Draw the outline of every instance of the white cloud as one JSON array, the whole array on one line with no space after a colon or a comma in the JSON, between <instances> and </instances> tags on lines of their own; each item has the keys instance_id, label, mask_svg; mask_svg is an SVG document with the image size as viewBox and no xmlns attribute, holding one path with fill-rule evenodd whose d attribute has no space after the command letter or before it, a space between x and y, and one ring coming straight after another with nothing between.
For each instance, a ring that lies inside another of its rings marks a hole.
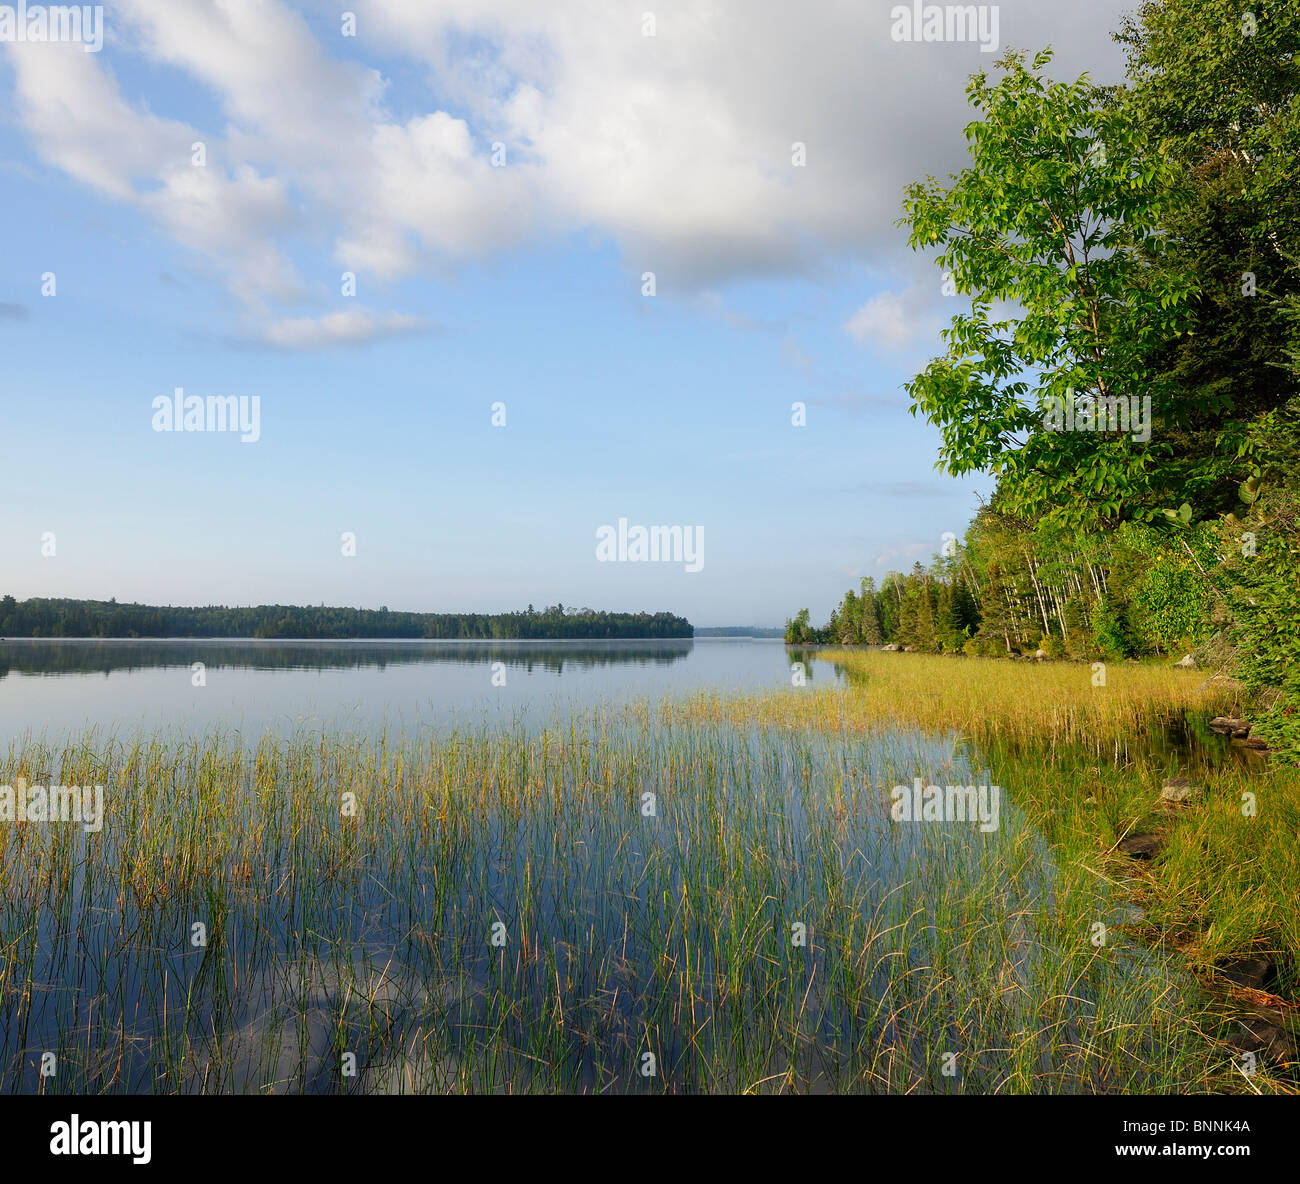
<instances>
[{"instance_id":1,"label":"white cloud","mask_svg":"<svg viewBox=\"0 0 1300 1184\"><path fill-rule=\"evenodd\" d=\"M393 312L379 313L359 307L315 317L286 318L270 324L260 338L266 344L287 349L304 349L335 345L362 345L384 338L429 332L433 327L426 320Z\"/></svg>"},{"instance_id":2,"label":"white cloud","mask_svg":"<svg viewBox=\"0 0 1300 1184\"><path fill-rule=\"evenodd\" d=\"M896 350L905 347L912 338L916 329L915 321L908 316L898 295L892 292L883 292L871 298L851 316L844 327L860 343L872 342L887 349Z\"/></svg>"},{"instance_id":3,"label":"white cloud","mask_svg":"<svg viewBox=\"0 0 1300 1184\"><path fill-rule=\"evenodd\" d=\"M26 43L9 55L14 66L18 116L45 160L108 196L131 203L149 212L176 241L207 256L237 294L256 307L267 297L291 298L302 293L293 267L276 244L276 236L298 220L283 180L259 174L252 165L242 164L227 172L221 161L220 145L182 122L162 119L125 101L115 80L75 44ZM208 151L205 167L195 167L191 146L201 141Z\"/></svg>"},{"instance_id":4,"label":"white cloud","mask_svg":"<svg viewBox=\"0 0 1300 1184\"><path fill-rule=\"evenodd\" d=\"M816 270L850 254L896 244L902 187L927 172L947 172L966 151L960 130L969 117L964 94L967 75L990 64L976 45L902 44L891 40L888 7L833 0L798 6L783 0L664 0L654 5L656 36L642 36L641 8L585 0L359 0L361 34L425 64L431 85L465 107L476 126L522 149L531 166L530 193L540 210L613 236L632 265L658 271L662 286L706 286L741 275ZM1050 39L1060 46L1062 71L1121 59L1108 37L1122 0L1082 9L1015 0L1001 5L1003 40L1035 49ZM806 145L807 167L792 166L792 144ZM473 37L475 53L458 52Z\"/></svg>"},{"instance_id":5,"label":"white cloud","mask_svg":"<svg viewBox=\"0 0 1300 1184\"><path fill-rule=\"evenodd\" d=\"M82 182L114 198L130 200L136 196L136 180L158 176L159 171L187 157L194 134L184 123L163 119L132 106L121 95L113 78L79 44L54 42L6 43L7 59L14 69L14 106L19 119L38 153L48 162Z\"/></svg>"},{"instance_id":6,"label":"white cloud","mask_svg":"<svg viewBox=\"0 0 1300 1184\"><path fill-rule=\"evenodd\" d=\"M661 293L709 291L740 277L817 272L898 247L899 192L908 180L956 167L964 154L965 75L990 64L976 45L894 43L887 7L834 0L795 6L784 0L658 0L656 37L642 36L641 8L585 0L357 0L358 38L340 38L334 11L316 25L282 0L119 0L107 53L89 56L73 45L6 44L2 53L14 68L14 109L35 150L49 163L112 198L142 206L179 242L208 258L251 312L271 322L311 294L290 260L302 256L386 278L508 248L538 234L583 232L614 243L631 272L656 271ZM1090 68L1112 77L1120 59L1107 34L1123 5L1065 6L1010 0L1001 5L1002 40L1032 49L1052 40L1062 50L1058 74ZM883 293L854 314L855 332L886 345L903 340L906 319ZM172 72L166 92L125 94L112 70L132 79L133 55ZM166 103L198 113L215 101L218 126L198 127L160 111ZM425 82L396 89L371 63L394 61L406 80L412 65ZM207 144L207 172L188 163L194 140ZM793 143L806 145L807 167L792 165ZM506 167L491 165L495 141L505 144Z\"/></svg>"}]
</instances>

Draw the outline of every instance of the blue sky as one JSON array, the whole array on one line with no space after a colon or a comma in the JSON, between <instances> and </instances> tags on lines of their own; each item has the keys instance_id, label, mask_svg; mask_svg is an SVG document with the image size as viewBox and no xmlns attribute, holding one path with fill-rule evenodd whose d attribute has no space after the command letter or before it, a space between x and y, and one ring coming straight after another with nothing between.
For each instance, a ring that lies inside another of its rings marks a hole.
<instances>
[{"instance_id":1,"label":"blue sky","mask_svg":"<svg viewBox=\"0 0 1300 1184\"><path fill-rule=\"evenodd\" d=\"M905 250L894 220L905 181L961 166L964 77L991 61L976 45L892 43L886 5L659 4L654 39L638 28L643 4L357 4L357 37L339 36L336 6L134 0L105 7L106 48L96 55L71 45L0 44L0 336L5 360L0 379L0 592L176 603L322 602L431 611L500 610L553 603L683 613L697 624L778 623L806 604L820 620L851 583L937 552L944 531L961 532L988 480L953 480L934 472L937 433L909 415L900 384L933 353L947 311L939 274ZM1114 76L1119 56L1106 40L1115 6L1082 12L1065 4L1002 4L1003 44L1060 44L1059 71ZM595 531L618 521L703 526L704 565L596 562ZM261 437L153 431L153 400L179 387L189 395L259 397ZM807 427L791 426L792 403L807 404ZM342 532L356 532L356 557L341 554ZM807 144L807 165L792 165L793 142ZM356 274L356 296L341 295L343 272ZM492 143L505 144L505 167L491 166ZM643 272L655 272L656 295L642 295ZM205 143L206 164L192 164L192 142Z\"/></svg>"}]
</instances>

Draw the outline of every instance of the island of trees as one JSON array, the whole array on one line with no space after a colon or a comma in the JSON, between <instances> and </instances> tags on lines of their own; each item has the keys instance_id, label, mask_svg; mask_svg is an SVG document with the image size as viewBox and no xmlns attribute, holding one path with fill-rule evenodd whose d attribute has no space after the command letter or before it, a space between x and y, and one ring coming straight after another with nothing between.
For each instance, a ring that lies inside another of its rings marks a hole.
<instances>
[{"instance_id":1,"label":"island of trees","mask_svg":"<svg viewBox=\"0 0 1300 1184\"><path fill-rule=\"evenodd\" d=\"M178 607L90 600L33 598L20 602L8 594L0 600L0 635L9 637L128 638L187 637L309 639L429 639L484 640L691 638L694 630L688 620L668 613L614 613L556 605L537 612L531 605L525 611L499 614L394 612L385 607L374 609L318 606Z\"/></svg>"}]
</instances>

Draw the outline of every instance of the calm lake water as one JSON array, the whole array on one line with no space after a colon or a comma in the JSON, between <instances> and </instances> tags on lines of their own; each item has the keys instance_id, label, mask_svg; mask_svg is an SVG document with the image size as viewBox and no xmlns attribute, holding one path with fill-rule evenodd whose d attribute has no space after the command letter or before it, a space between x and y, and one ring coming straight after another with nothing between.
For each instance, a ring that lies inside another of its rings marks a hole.
<instances>
[{"instance_id":1,"label":"calm lake water","mask_svg":"<svg viewBox=\"0 0 1300 1184\"><path fill-rule=\"evenodd\" d=\"M836 668L775 640L709 639L696 641L459 643L451 642L11 641L0 644L0 776L14 779L23 739L96 735L70 757L26 754L26 776L53 785L71 761L110 789L101 827L0 828L0 1092L706 1092L785 1087L809 1091L991 1092L1026 1065L1052 1090L1113 1087L1109 1031L1147 1031L1153 999L1173 999L1181 988L1160 962L1128 954L1097 960L1076 941L1042 946L1059 876L1046 845L1014 804L1014 772L991 832L964 821L921 827L892 822L887 789L919 775L939 783L994 784L980 754L954 736L903 730L820 736L793 730L614 722L566 737L531 729L572 711L694 692L789 689L791 662L803 661L812 687L839 684ZM959 1039L972 1052L959 1084L942 1075L929 1050ZM477 734L448 745L401 744L395 734L460 727ZM1047 1006L1069 1039L1051 1047L1025 1044ZM103 740L162 730L182 740L125 753ZM1128 1043L1132 1086L1166 1056ZM245 745L268 733L298 740L252 757ZM187 745L185 736L225 731L230 745ZM342 726L342 739L327 745L301 733ZM360 816L341 812L343 791L361 795ZM638 1071L648 1048L659 1058L654 1079ZM57 1078L39 1076L46 1052L57 1054ZM1121 920L1102 896L1090 916Z\"/></svg>"},{"instance_id":2,"label":"calm lake water","mask_svg":"<svg viewBox=\"0 0 1300 1184\"><path fill-rule=\"evenodd\" d=\"M838 683L842 676L828 663L789 653L779 640L722 639L643 641L531 641L509 642L390 641L70 640L0 641L0 742L43 735L52 740L90 728L126 734L138 730L236 731L252 738L267 732L285 735L307 728L344 727L350 732L460 726L479 728L488 722L540 722L575 708L610 705L703 689L734 690L774 689L790 685L790 662L804 660L811 685Z\"/></svg>"}]
</instances>

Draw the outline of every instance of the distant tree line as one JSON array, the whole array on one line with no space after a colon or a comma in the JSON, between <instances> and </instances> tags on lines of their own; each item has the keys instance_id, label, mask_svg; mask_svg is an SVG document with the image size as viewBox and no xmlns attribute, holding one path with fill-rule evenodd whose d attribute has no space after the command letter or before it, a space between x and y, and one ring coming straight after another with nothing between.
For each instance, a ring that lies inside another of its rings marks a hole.
<instances>
[{"instance_id":1,"label":"distant tree line","mask_svg":"<svg viewBox=\"0 0 1300 1184\"><path fill-rule=\"evenodd\" d=\"M614 613L556 605L537 612L531 604L526 611L497 614L392 612L386 606L375 610L343 607L266 605L243 607L210 606L200 607L155 606L107 601L32 598L21 602L8 594L0 600L0 637L199 637L333 639L381 638L479 640L692 638L694 629L686 619L667 613Z\"/></svg>"}]
</instances>

